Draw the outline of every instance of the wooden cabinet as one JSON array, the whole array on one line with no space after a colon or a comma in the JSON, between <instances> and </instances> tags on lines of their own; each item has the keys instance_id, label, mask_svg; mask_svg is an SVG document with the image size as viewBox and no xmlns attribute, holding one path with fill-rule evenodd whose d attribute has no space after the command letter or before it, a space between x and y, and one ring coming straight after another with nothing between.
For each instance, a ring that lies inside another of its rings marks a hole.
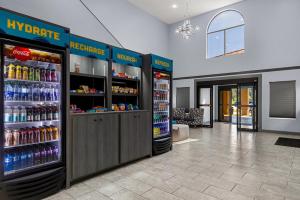
<instances>
[{"instance_id":1,"label":"wooden cabinet","mask_svg":"<svg viewBox=\"0 0 300 200\"><path fill-rule=\"evenodd\" d=\"M118 112L114 113L84 114L72 115L71 120L71 148L70 146L71 152L70 171L71 181L88 176L119 165L125 163L144 157L152 154L152 135L151 114L149 111L123 112Z\"/></svg>"},{"instance_id":2,"label":"wooden cabinet","mask_svg":"<svg viewBox=\"0 0 300 200\"><path fill-rule=\"evenodd\" d=\"M115 166L119 165L119 118L118 114L96 114L94 115L83 115L73 116L72 119L73 142L72 149L72 180L74 180L109 168Z\"/></svg>"},{"instance_id":3,"label":"wooden cabinet","mask_svg":"<svg viewBox=\"0 0 300 200\"><path fill-rule=\"evenodd\" d=\"M120 159L121 163L126 163L146 156L151 154L152 138L151 123L151 116L150 112L146 111L139 111L141 112L125 113L121 114L120 131Z\"/></svg>"}]
</instances>

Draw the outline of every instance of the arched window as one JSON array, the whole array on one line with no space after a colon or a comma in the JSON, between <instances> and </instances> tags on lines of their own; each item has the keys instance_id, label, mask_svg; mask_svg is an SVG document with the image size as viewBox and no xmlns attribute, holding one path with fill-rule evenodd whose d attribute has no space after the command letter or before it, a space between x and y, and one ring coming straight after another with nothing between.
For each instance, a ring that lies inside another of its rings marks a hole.
<instances>
[{"instance_id":1,"label":"arched window","mask_svg":"<svg viewBox=\"0 0 300 200\"><path fill-rule=\"evenodd\" d=\"M244 19L240 12L233 10L226 10L216 15L211 21L208 26L207 33L207 58L212 58L217 57L244 53L245 49L244 35L245 27Z\"/></svg>"}]
</instances>

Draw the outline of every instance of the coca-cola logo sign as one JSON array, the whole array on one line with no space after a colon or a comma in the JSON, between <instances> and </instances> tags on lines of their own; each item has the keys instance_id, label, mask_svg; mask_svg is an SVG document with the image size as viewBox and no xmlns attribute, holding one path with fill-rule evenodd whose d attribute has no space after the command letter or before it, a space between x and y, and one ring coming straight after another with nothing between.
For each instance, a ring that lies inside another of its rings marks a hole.
<instances>
[{"instance_id":1,"label":"coca-cola logo sign","mask_svg":"<svg viewBox=\"0 0 300 200\"><path fill-rule=\"evenodd\" d=\"M15 58L22 61L26 61L30 59L31 55L31 51L27 48L21 47L14 47L12 52Z\"/></svg>"}]
</instances>

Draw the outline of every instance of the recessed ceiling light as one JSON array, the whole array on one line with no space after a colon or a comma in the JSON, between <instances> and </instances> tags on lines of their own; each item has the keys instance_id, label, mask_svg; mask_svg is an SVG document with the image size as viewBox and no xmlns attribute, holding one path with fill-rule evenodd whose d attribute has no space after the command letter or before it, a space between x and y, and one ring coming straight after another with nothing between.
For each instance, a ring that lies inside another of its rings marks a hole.
<instances>
[{"instance_id":1,"label":"recessed ceiling light","mask_svg":"<svg viewBox=\"0 0 300 200\"><path fill-rule=\"evenodd\" d=\"M178 5L176 4L172 4L172 8L176 9L177 7L178 9Z\"/></svg>"}]
</instances>

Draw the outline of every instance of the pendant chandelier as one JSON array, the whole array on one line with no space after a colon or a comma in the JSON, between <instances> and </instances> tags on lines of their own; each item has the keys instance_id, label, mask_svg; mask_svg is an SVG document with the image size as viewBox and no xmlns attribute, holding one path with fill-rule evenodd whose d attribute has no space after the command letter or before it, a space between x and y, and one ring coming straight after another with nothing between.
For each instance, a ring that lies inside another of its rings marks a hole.
<instances>
[{"instance_id":1,"label":"pendant chandelier","mask_svg":"<svg viewBox=\"0 0 300 200\"><path fill-rule=\"evenodd\" d=\"M186 9L185 18L189 18L185 20L184 20L183 24L177 27L175 31L177 34L181 34L181 36L185 39L190 39L191 36L196 32L200 30L200 27L198 26L194 26L191 24L189 10L189 4L192 2L189 0L187 0L186 5Z\"/></svg>"}]
</instances>

